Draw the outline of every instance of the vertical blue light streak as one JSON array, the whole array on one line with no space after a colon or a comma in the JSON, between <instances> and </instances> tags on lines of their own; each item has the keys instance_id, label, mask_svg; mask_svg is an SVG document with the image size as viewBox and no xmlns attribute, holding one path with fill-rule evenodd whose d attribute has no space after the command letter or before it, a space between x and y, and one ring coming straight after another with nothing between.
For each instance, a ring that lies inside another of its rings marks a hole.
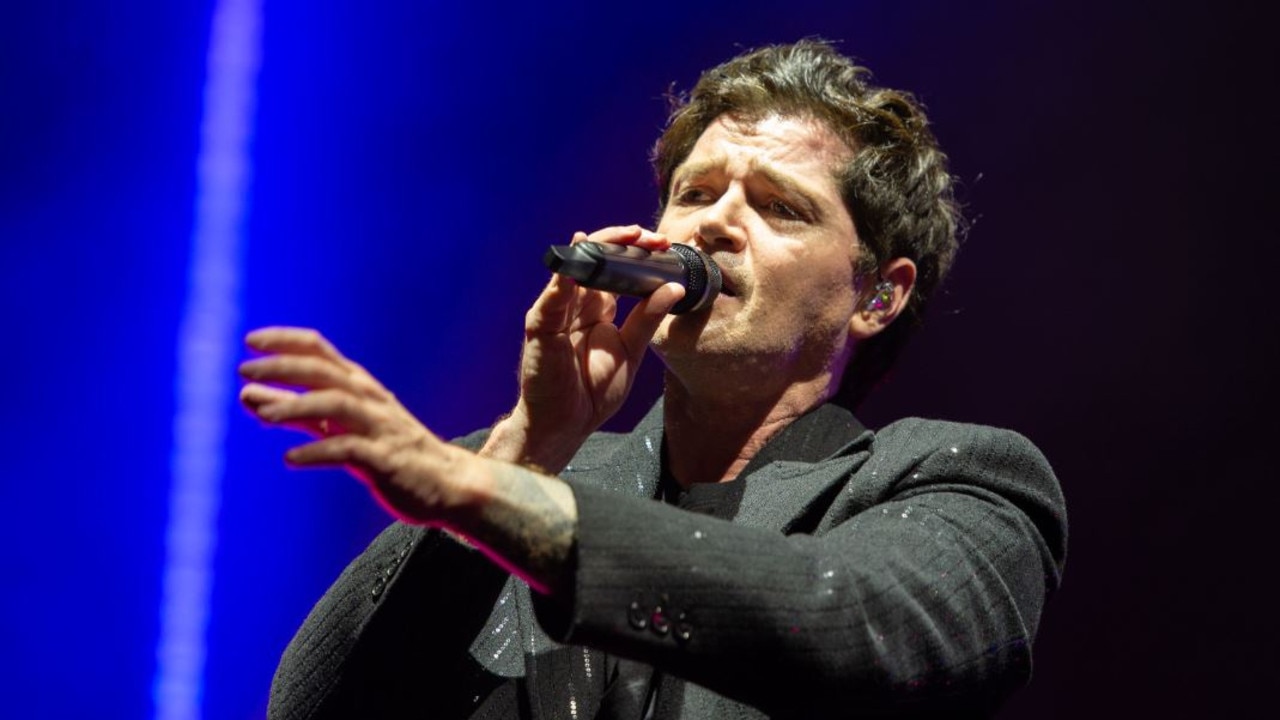
<instances>
[{"instance_id":1,"label":"vertical blue light streak","mask_svg":"<svg viewBox=\"0 0 1280 720\"><path fill-rule=\"evenodd\" d=\"M164 720L195 719L201 716L208 625L227 420L232 405L234 356L238 353L240 278L251 171L250 148L260 50L261 0L217 0L212 18L197 170L196 194L186 297L178 331L173 440L156 669L152 690L154 717Z\"/></svg>"}]
</instances>

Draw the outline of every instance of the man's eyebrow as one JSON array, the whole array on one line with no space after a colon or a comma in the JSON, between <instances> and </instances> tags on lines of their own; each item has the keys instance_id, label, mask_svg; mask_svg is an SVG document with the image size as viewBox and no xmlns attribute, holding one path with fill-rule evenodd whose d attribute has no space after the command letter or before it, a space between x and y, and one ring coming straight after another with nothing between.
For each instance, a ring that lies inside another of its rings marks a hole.
<instances>
[{"instance_id":1,"label":"man's eyebrow","mask_svg":"<svg viewBox=\"0 0 1280 720\"><path fill-rule=\"evenodd\" d=\"M818 192L775 168L756 159L751 161L751 170L758 174L771 183L795 195L802 195L811 201ZM724 167L724 158L709 158L691 163L680 165L672 177L672 185L687 178L706 176Z\"/></svg>"},{"instance_id":2,"label":"man's eyebrow","mask_svg":"<svg viewBox=\"0 0 1280 720\"><path fill-rule=\"evenodd\" d=\"M724 166L724 158L710 158L703 160L678 166L673 177L673 185L691 176L696 177L705 175L711 172L718 167Z\"/></svg>"},{"instance_id":3,"label":"man's eyebrow","mask_svg":"<svg viewBox=\"0 0 1280 720\"><path fill-rule=\"evenodd\" d=\"M752 170L800 204L804 205L804 209L811 217L818 218L824 215L817 199L820 193L814 188L803 183L771 166L753 158ZM679 166L673 174L672 186L673 190L681 182L693 177L701 177L720 171L726 160L720 157L713 157Z\"/></svg>"},{"instance_id":4,"label":"man's eyebrow","mask_svg":"<svg viewBox=\"0 0 1280 720\"><path fill-rule=\"evenodd\" d=\"M813 217L819 217L823 214L821 210L821 204L816 200L819 194L817 190L798 181L793 177L783 173L771 166L753 160L753 170L764 178L771 184L779 188L786 194L805 205L806 211Z\"/></svg>"}]
</instances>

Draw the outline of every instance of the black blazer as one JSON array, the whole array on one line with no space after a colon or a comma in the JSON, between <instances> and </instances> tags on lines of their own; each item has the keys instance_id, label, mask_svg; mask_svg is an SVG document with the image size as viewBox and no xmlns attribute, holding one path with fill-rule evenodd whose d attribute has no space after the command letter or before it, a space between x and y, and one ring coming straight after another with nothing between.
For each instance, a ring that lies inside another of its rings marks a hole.
<instances>
[{"instance_id":1,"label":"black blazer","mask_svg":"<svg viewBox=\"0 0 1280 720\"><path fill-rule=\"evenodd\" d=\"M1022 435L992 428L918 419L901 420L876 433L861 430L819 462L774 461L744 476L741 501L732 523L653 502L660 477L661 413L659 406L631 434L595 434L561 475L574 489L579 514L574 595L558 606L441 532L393 523L351 564L317 605L285 652L273 684L270 718L643 718L647 710L656 717L749 717L980 716L989 714L1030 676L1031 645L1046 595L1057 587L1065 557L1066 519L1062 493L1044 457ZM478 447L482 433L462 441Z\"/></svg>"}]
</instances>

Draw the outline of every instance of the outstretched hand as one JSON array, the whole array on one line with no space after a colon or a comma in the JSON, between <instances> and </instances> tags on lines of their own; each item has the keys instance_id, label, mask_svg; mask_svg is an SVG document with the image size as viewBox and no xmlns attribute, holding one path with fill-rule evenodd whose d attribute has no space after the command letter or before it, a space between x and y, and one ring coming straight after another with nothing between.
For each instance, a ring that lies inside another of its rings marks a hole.
<instances>
[{"instance_id":1,"label":"outstretched hand","mask_svg":"<svg viewBox=\"0 0 1280 720\"><path fill-rule=\"evenodd\" d=\"M263 422L304 432L316 439L287 451L286 460L294 467L344 467L363 480L385 508L404 522L444 527L468 539L499 564L527 581L542 593L566 593L576 519L576 502L567 484L511 464L483 458L440 440L403 407L388 390L360 365L348 359L316 331L302 328L270 327L250 332L246 344L263 356L241 363L240 373L248 382L239 396L246 408Z\"/></svg>"},{"instance_id":2,"label":"outstretched hand","mask_svg":"<svg viewBox=\"0 0 1280 720\"><path fill-rule=\"evenodd\" d=\"M586 438L618 410L628 395L649 342L672 307L683 297L684 288L672 282L639 302L620 326L614 324L618 302L612 293L583 287L564 276L555 274L527 314L520 372L521 394L513 413L496 426L482 454L538 467L557 474ZM572 240L634 245L656 252L671 247L667 238L637 226L605 228L591 234L577 233Z\"/></svg>"},{"instance_id":3,"label":"outstretched hand","mask_svg":"<svg viewBox=\"0 0 1280 720\"><path fill-rule=\"evenodd\" d=\"M441 524L448 512L465 501L462 485L452 480L459 475L449 470L463 451L442 442L397 401L393 395L360 365L344 357L328 340L312 329L272 327L252 331L245 339L248 346L263 355L242 363L238 371L248 381L239 397L246 408L265 423L288 427L311 435L316 440L290 449L285 458L294 467L344 467L367 483L380 502L396 516L411 523Z\"/></svg>"}]
</instances>

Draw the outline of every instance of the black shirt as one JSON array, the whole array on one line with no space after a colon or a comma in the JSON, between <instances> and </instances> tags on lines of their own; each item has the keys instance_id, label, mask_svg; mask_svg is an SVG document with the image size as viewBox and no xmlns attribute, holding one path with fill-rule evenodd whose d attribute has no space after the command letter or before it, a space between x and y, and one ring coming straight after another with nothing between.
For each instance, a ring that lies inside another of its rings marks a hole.
<instances>
[{"instance_id":1,"label":"black shirt","mask_svg":"<svg viewBox=\"0 0 1280 720\"><path fill-rule=\"evenodd\" d=\"M665 442L662 451L662 468L659 496L662 501L688 511L700 513L731 521L736 516L745 487L744 478L775 461L817 462L829 457L860 435L865 429L847 409L833 404L824 404L792 422L763 447L735 479L722 482L695 482L683 489L669 471ZM670 720L716 716L717 697L705 692L686 692L685 683L680 679L653 672L643 720ZM614 681L643 682L648 668L624 663L619 666L619 677Z\"/></svg>"}]
</instances>

